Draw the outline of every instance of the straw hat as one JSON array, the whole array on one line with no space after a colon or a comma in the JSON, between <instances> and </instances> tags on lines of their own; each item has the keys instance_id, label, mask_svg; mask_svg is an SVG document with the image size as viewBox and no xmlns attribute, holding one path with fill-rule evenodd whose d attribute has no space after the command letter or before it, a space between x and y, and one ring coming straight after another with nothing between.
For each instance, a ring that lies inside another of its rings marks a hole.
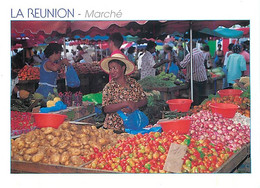
<instances>
[{"instance_id":1,"label":"straw hat","mask_svg":"<svg viewBox=\"0 0 260 188\"><path fill-rule=\"evenodd\" d=\"M119 53L116 53L114 54L110 57L104 58L104 59L100 61L100 66L103 71L109 74L109 70L108 63L112 60L119 60L123 62L126 66L126 70L125 75L128 75L134 72L135 71L135 67L134 63L133 63L127 59L124 55Z\"/></svg>"}]
</instances>

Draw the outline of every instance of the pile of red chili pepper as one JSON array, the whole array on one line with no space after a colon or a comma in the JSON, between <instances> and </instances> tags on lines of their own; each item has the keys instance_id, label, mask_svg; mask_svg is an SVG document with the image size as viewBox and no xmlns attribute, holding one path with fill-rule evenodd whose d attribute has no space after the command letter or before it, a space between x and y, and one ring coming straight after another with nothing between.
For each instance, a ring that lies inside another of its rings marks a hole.
<instances>
[{"instance_id":1,"label":"pile of red chili pepper","mask_svg":"<svg viewBox=\"0 0 260 188\"><path fill-rule=\"evenodd\" d=\"M11 125L12 135L15 135L20 134L24 132L27 132L35 128L36 126L32 118L32 114L28 112L25 112L11 111Z\"/></svg>"},{"instance_id":2,"label":"pile of red chili pepper","mask_svg":"<svg viewBox=\"0 0 260 188\"><path fill-rule=\"evenodd\" d=\"M94 160L85 167L89 168L107 170L118 172L137 173L167 173L163 170L171 142L188 146L187 152L183 159L184 162L181 171L184 173L211 173L218 169L225 161L233 155L233 152L231 151L222 144L213 145L209 140L196 140L187 135L180 135L170 131L171 132L154 133L152 132L148 134L147 133L143 135L139 133L133 137L129 137L124 141L119 141L116 145L104 152L99 152L98 149L94 149L95 153L90 157Z\"/></svg>"}]
</instances>

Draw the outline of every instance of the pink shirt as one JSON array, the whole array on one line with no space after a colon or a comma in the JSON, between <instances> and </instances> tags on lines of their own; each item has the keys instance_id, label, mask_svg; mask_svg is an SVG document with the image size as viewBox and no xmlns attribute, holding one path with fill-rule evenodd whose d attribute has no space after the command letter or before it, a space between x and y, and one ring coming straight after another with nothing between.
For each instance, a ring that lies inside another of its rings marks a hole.
<instances>
[{"instance_id":1,"label":"pink shirt","mask_svg":"<svg viewBox=\"0 0 260 188\"><path fill-rule=\"evenodd\" d=\"M243 56L248 64L250 61L250 54L248 52L244 51L243 51L239 54L243 55Z\"/></svg>"},{"instance_id":2,"label":"pink shirt","mask_svg":"<svg viewBox=\"0 0 260 188\"><path fill-rule=\"evenodd\" d=\"M245 76L249 76L250 72L250 64L249 66L250 58L250 54L248 52L244 51L243 50L240 54L245 58L246 62L246 67L247 69L244 73Z\"/></svg>"},{"instance_id":3,"label":"pink shirt","mask_svg":"<svg viewBox=\"0 0 260 188\"><path fill-rule=\"evenodd\" d=\"M123 53L121 52L123 51L117 50L116 50L112 52L111 55L111 56L115 54L119 54L117 53L124 55L124 56L127 60L129 58Z\"/></svg>"}]
</instances>

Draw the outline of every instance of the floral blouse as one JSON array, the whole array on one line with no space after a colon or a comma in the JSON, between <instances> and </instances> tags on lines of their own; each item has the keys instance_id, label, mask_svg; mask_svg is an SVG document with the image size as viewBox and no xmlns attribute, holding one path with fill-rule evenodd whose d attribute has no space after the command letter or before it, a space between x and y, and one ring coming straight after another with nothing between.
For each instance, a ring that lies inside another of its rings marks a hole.
<instances>
[{"instance_id":1,"label":"floral blouse","mask_svg":"<svg viewBox=\"0 0 260 188\"><path fill-rule=\"evenodd\" d=\"M102 107L112 104L120 103L124 101L130 101L137 102L146 98L146 96L141 86L135 79L131 78L128 76L126 76L126 80L128 85L128 87L123 87L117 84L113 79L105 86L103 90L102 103ZM123 121L117 113L116 112L114 113L107 113L106 116L104 124L105 129L106 128L112 128L112 129L124 131Z\"/></svg>"}]
</instances>

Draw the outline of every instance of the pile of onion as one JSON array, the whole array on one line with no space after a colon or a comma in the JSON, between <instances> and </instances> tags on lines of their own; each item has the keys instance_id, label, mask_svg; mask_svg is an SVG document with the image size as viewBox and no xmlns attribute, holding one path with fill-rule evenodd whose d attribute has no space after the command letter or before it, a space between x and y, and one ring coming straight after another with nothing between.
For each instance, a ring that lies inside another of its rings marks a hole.
<instances>
[{"instance_id":1,"label":"pile of onion","mask_svg":"<svg viewBox=\"0 0 260 188\"><path fill-rule=\"evenodd\" d=\"M250 126L248 125L243 124L235 122L231 119L222 117L222 115L210 112L211 111L201 111L198 113L194 114L190 116L187 116L183 119L191 119L191 125L189 134L195 139L208 139L214 144L222 143L223 144L227 147L233 151L240 149L242 146L250 142Z\"/></svg>"}]
</instances>

